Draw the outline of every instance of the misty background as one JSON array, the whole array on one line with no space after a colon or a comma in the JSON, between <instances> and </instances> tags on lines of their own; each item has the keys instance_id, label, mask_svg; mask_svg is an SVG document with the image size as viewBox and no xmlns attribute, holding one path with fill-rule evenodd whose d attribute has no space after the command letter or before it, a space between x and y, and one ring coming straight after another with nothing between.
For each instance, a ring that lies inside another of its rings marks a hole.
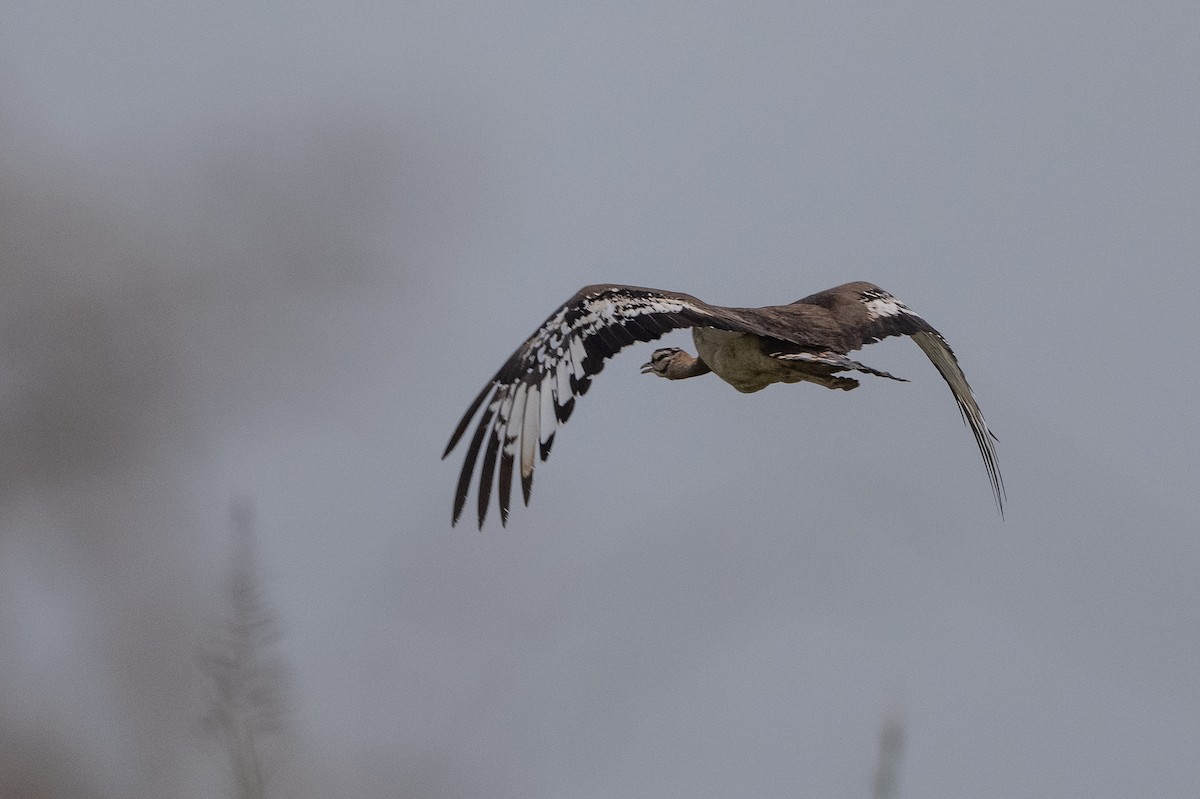
<instances>
[{"instance_id":1,"label":"misty background","mask_svg":"<svg viewBox=\"0 0 1200 799\"><path fill-rule=\"evenodd\" d=\"M1200 8L1193 3L570 3L14 3L0 33L0 796L191 797L232 795L229 761L205 720L213 705L203 659L225 623L239 546L230 503L253 507L254 575L278 634L263 644L287 672L276 731L262 737L266 795L301 797L761 796L1062 797L1196 796L1200 788L1200 527L1195 315L1200 283ZM881 284L933 323L956 350L998 442L1009 505L998 518L976 449L936 371L907 339L870 346L861 360L913 381L869 380L852 393L780 385L746 397L714 378L672 384L637 374L651 344L618 355L582 401L508 528L448 525L461 454L437 460L460 414L495 369L556 306L587 282L623 282L689 292L720 305L775 305L857 278Z\"/></svg>"}]
</instances>

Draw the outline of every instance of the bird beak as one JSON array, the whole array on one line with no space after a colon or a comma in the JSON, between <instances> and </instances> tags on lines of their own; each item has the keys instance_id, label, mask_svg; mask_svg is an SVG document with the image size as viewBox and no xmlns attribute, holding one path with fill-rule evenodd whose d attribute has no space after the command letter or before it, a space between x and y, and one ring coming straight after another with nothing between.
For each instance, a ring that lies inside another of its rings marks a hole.
<instances>
[{"instance_id":1,"label":"bird beak","mask_svg":"<svg viewBox=\"0 0 1200 799\"><path fill-rule=\"evenodd\" d=\"M641 366L640 372L643 374L651 373L654 372L652 362L647 362Z\"/></svg>"}]
</instances>

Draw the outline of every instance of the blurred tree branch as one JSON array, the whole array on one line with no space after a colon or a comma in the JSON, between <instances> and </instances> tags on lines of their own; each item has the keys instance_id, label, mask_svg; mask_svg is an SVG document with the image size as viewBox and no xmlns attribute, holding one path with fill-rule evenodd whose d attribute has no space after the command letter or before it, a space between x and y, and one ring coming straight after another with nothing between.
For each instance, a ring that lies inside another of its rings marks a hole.
<instances>
[{"instance_id":1,"label":"blurred tree branch","mask_svg":"<svg viewBox=\"0 0 1200 799\"><path fill-rule=\"evenodd\" d=\"M232 549L227 616L198 657L198 664L208 683L207 709L201 718L205 731L223 745L231 767L237 799L261 799L265 794L266 777L261 758L261 740L263 736L281 731L284 721L287 674L284 662L270 650L280 636L278 621L267 606L259 582L255 559L254 518L253 504L244 497L231 501L230 514Z\"/></svg>"},{"instance_id":2,"label":"blurred tree branch","mask_svg":"<svg viewBox=\"0 0 1200 799\"><path fill-rule=\"evenodd\" d=\"M899 774L904 755L905 743L905 730L903 720L895 716L885 720L880 733L880 743L879 760L873 782L873 799L896 799L899 794Z\"/></svg>"}]
</instances>

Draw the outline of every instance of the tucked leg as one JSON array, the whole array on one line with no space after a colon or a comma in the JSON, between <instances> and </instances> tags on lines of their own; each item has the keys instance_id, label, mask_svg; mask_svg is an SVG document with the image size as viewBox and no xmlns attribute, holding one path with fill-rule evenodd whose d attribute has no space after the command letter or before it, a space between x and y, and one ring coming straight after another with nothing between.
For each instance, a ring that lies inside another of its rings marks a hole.
<instances>
[{"instance_id":1,"label":"tucked leg","mask_svg":"<svg viewBox=\"0 0 1200 799\"><path fill-rule=\"evenodd\" d=\"M853 370L907 383L906 379L897 377L887 372L874 369L851 359L844 355L827 351L818 353L808 352L786 352L770 353L770 357L785 361L818 364L833 367L837 370Z\"/></svg>"}]
</instances>

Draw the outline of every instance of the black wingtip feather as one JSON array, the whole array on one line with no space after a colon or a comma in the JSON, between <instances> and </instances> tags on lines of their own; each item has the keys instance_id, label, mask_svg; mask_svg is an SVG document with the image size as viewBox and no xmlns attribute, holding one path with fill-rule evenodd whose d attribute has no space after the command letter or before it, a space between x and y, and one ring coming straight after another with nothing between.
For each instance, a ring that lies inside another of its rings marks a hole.
<instances>
[{"instance_id":1,"label":"black wingtip feather","mask_svg":"<svg viewBox=\"0 0 1200 799\"><path fill-rule=\"evenodd\" d=\"M478 503L479 529L481 530L487 513L492 487L494 480L496 459L499 446L499 435L494 431L489 440L488 445L481 468L478 492Z\"/></svg>"},{"instance_id":2,"label":"black wingtip feather","mask_svg":"<svg viewBox=\"0 0 1200 799\"><path fill-rule=\"evenodd\" d=\"M502 527L506 523L509 513L512 482L514 455L509 449L507 445L501 450L500 459L499 482L498 487Z\"/></svg>"},{"instance_id":3,"label":"black wingtip feather","mask_svg":"<svg viewBox=\"0 0 1200 799\"><path fill-rule=\"evenodd\" d=\"M469 426L472 419L494 386L499 375L488 382L475 398L457 425L442 455L442 459L446 458L455 447Z\"/></svg>"},{"instance_id":4,"label":"black wingtip feather","mask_svg":"<svg viewBox=\"0 0 1200 799\"><path fill-rule=\"evenodd\" d=\"M569 419L575 406L575 398L571 397L561 405L556 405L555 408L558 424L563 424Z\"/></svg>"},{"instance_id":5,"label":"black wingtip feather","mask_svg":"<svg viewBox=\"0 0 1200 799\"><path fill-rule=\"evenodd\" d=\"M472 439L463 463L456 489L452 518L452 526L456 525L464 509L474 467L483 439L495 412L489 408L484 414Z\"/></svg>"},{"instance_id":6,"label":"black wingtip feather","mask_svg":"<svg viewBox=\"0 0 1200 799\"><path fill-rule=\"evenodd\" d=\"M524 505L528 507L530 498L533 478L533 472L526 473L522 470L521 481Z\"/></svg>"},{"instance_id":7,"label":"black wingtip feather","mask_svg":"<svg viewBox=\"0 0 1200 799\"><path fill-rule=\"evenodd\" d=\"M581 397L585 395L590 387L591 379L587 374L583 378L577 379L572 374L570 381L572 392L576 397Z\"/></svg>"}]
</instances>

